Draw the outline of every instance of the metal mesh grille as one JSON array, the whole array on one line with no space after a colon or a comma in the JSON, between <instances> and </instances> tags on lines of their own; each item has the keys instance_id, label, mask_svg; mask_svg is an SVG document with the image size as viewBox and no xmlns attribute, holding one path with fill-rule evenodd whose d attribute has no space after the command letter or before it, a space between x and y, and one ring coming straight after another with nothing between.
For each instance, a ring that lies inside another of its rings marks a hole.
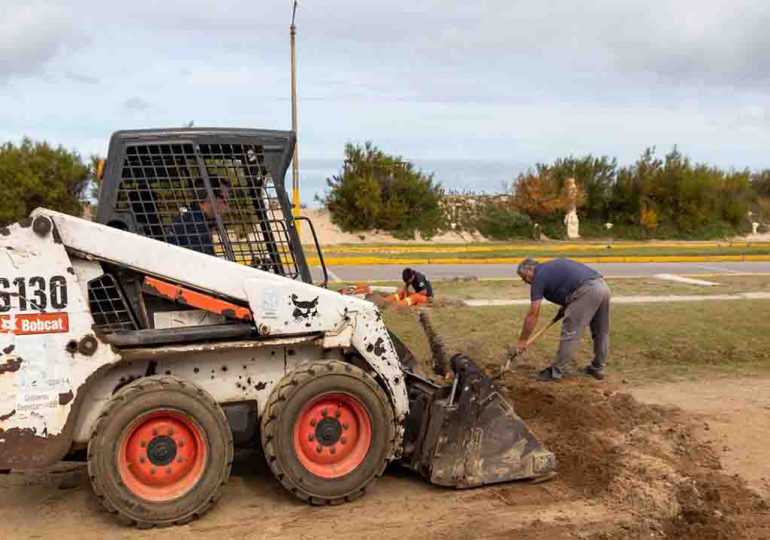
<instances>
[{"instance_id":1,"label":"metal mesh grille","mask_svg":"<svg viewBox=\"0 0 770 540\"><path fill-rule=\"evenodd\" d=\"M120 330L134 330L138 328L132 313L128 308L124 297L112 275L106 274L100 277L90 281L88 285L89 307L96 327L105 332L112 332Z\"/></svg>"},{"instance_id":2,"label":"metal mesh grille","mask_svg":"<svg viewBox=\"0 0 770 540\"><path fill-rule=\"evenodd\" d=\"M265 156L261 146L244 144L201 144L198 153L192 144L147 144L127 146L118 193L116 212L132 214L138 233L149 237L293 278L299 274L291 249L290 239L276 186L265 165ZM221 221L221 228L216 219L218 214Z\"/></svg>"}]
</instances>

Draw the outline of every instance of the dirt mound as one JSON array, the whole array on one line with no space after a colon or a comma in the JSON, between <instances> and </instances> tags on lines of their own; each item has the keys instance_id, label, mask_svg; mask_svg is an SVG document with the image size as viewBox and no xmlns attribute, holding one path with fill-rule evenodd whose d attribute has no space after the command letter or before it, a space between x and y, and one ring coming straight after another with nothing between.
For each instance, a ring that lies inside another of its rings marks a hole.
<instances>
[{"instance_id":1,"label":"dirt mound","mask_svg":"<svg viewBox=\"0 0 770 540\"><path fill-rule=\"evenodd\" d=\"M572 379L557 385L535 383L518 373L506 378L503 390L512 399L517 412L540 436L546 446L556 453L559 464L559 479L578 497L603 499L621 514L633 517L617 531L603 534L606 538L634 537L651 535L675 538L764 538L770 533L770 519L765 502L746 487L744 480L721 473L719 461L712 449L698 440L694 434L694 421L680 410L642 404L617 388L594 384L586 379Z\"/></svg>"}]
</instances>

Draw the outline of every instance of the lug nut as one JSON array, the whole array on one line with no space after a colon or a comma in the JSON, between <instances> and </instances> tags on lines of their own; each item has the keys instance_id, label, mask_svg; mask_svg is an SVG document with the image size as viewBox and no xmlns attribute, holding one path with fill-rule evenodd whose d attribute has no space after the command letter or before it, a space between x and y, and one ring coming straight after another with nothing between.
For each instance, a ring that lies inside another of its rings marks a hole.
<instances>
[{"instance_id":1,"label":"lug nut","mask_svg":"<svg viewBox=\"0 0 770 540\"><path fill-rule=\"evenodd\" d=\"M336 453L336 449L337 448L333 447L330 450L331 455Z\"/></svg>"},{"instance_id":2,"label":"lug nut","mask_svg":"<svg viewBox=\"0 0 770 540\"><path fill-rule=\"evenodd\" d=\"M172 473L172 468L170 467L169 466L166 470L166 474L169 475Z\"/></svg>"},{"instance_id":3,"label":"lug nut","mask_svg":"<svg viewBox=\"0 0 770 540\"><path fill-rule=\"evenodd\" d=\"M321 414L323 417L327 417L328 413L326 409L322 409Z\"/></svg>"},{"instance_id":4,"label":"lug nut","mask_svg":"<svg viewBox=\"0 0 770 540\"><path fill-rule=\"evenodd\" d=\"M316 448L316 452L319 453L323 452L322 451L322 449L321 445L318 445Z\"/></svg>"},{"instance_id":5,"label":"lug nut","mask_svg":"<svg viewBox=\"0 0 770 540\"><path fill-rule=\"evenodd\" d=\"M152 434L153 436L157 436L158 434L158 430L155 428L152 429Z\"/></svg>"},{"instance_id":6,"label":"lug nut","mask_svg":"<svg viewBox=\"0 0 770 540\"><path fill-rule=\"evenodd\" d=\"M156 474L156 470L154 467L150 469L150 472L152 475Z\"/></svg>"},{"instance_id":7,"label":"lug nut","mask_svg":"<svg viewBox=\"0 0 770 540\"><path fill-rule=\"evenodd\" d=\"M183 458L180 456L176 458L177 463L181 463L183 462Z\"/></svg>"},{"instance_id":8,"label":"lug nut","mask_svg":"<svg viewBox=\"0 0 770 540\"><path fill-rule=\"evenodd\" d=\"M342 425L343 429L347 430L349 428L349 424L346 422L345 421Z\"/></svg>"},{"instance_id":9,"label":"lug nut","mask_svg":"<svg viewBox=\"0 0 770 540\"><path fill-rule=\"evenodd\" d=\"M173 428L169 428L168 430L168 434L169 436L173 436L174 432L174 429Z\"/></svg>"},{"instance_id":10,"label":"lug nut","mask_svg":"<svg viewBox=\"0 0 770 540\"><path fill-rule=\"evenodd\" d=\"M340 442L342 444L346 444L347 440L345 437L341 437Z\"/></svg>"},{"instance_id":11,"label":"lug nut","mask_svg":"<svg viewBox=\"0 0 770 540\"><path fill-rule=\"evenodd\" d=\"M140 463L142 463L142 464L146 462L145 456L144 458L143 456L139 458Z\"/></svg>"},{"instance_id":12,"label":"lug nut","mask_svg":"<svg viewBox=\"0 0 770 540\"><path fill-rule=\"evenodd\" d=\"M317 423L315 419L311 419L310 422L311 427L315 427Z\"/></svg>"},{"instance_id":13,"label":"lug nut","mask_svg":"<svg viewBox=\"0 0 770 540\"><path fill-rule=\"evenodd\" d=\"M177 446L183 447L185 445L185 441L182 439L180 439L177 444L179 445Z\"/></svg>"},{"instance_id":14,"label":"lug nut","mask_svg":"<svg viewBox=\"0 0 770 540\"><path fill-rule=\"evenodd\" d=\"M340 418L341 414L340 410L338 409L335 413L335 418Z\"/></svg>"},{"instance_id":15,"label":"lug nut","mask_svg":"<svg viewBox=\"0 0 770 540\"><path fill-rule=\"evenodd\" d=\"M315 440L315 438L314 434L310 434L308 438L309 441L311 442Z\"/></svg>"},{"instance_id":16,"label":"lug nut","mask_svg":"<svg viewBox=\"0 0 770 540\"><path fill-rule=\"evenodd\" d=\"M143 439L140 443L140 445L143 449L144 448L147 446L147 442L144 440Z\"/></svg>"}]
</instances>

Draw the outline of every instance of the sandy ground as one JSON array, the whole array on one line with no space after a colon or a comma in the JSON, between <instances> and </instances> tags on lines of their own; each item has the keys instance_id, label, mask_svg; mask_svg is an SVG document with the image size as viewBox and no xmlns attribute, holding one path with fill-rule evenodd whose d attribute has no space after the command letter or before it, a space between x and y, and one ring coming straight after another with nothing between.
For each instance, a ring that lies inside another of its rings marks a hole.
<instances>
[{"instance_id":1,"label":"sandy ground","mask_svg":"<svg viewBox=\"0 0 770 540\"><path fill-rule=\"evenodd\" d=\"M658 384L643 387L633 390L633 395L642 402L674 405L693 413L703 420L697 430L698 435L719 451L722 465L728 473L742 476L754 490L770 502L770 451L767 447L770 443L770 377L754 378L732 378Z\"/></svg>"},{"instance_id":2,"label":"sandy ground","mask_svg":"<svg viewBox=\"0 0 770 540\"><path fill-rule=\"evenodd\" d=\"M597 538L770 538L770 517L766 503L754 493L768 497L766 449L770 443L770 379L731 379L659 384L630 389L622 385L617 387L584 379L574 379L555 386L527 382L525 375L514 373L503 380L503 391L515 398L516 409L560 459L560 476L543 484L514 483L464 491L437 488L393 466L363 499L339 507L314 508L293 499L272 477L257 453L241 451L225 494L218 506L199 521L174 529L140 531L124 528L107 516L91 493L83 466L71 463L46 472L0 476L0 538L288 538ZM674 405L685 411L646 403Z\"/></svg>"},{"instance_id":3,"label":"sandy ground","mask_svg":"<svg viewBox=\"0 0 770 540\"><path fill-rule=\"evenodd\" d=\"M364 231L356 233L345 233L332 223L328 211L321 209L303 209L300 215L310 218L317 234L320 245L328 250L328 246L343 244L353 244L363 242L369 244L402 243L404 242L383 231ZM428 240L423 240L419 236L412 242L417 243L439 244L473 242L484 242L488 240L478 233L457 233L447 232L435 236ZM306 223L300 223L301 240L303 244L313 244L313 237Z\"/></svg>"}]
</instances>

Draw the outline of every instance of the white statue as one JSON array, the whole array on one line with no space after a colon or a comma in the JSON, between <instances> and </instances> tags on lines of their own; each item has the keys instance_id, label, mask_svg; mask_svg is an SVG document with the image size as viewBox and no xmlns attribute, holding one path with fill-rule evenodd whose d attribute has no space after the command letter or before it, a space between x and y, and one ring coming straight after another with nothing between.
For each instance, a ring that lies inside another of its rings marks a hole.
<instances>
[{"instance_id":1,"label":"white statue","mask_svg":"<svg viewBox=\"0 0 770 540\"><path fill-rule=\"evenodd\" d=\"M575 179L570 177L566 181L566 191L568 200L567 211L564 220L567 230L567 237L570 239L575 239L580 238L579 231L579 219L577 215L576 209L578 190Z\"/></svg>"},{"instance_id":2,"label":"white statue","mask_svg":"<svg viewBox=\"0 0 770 540\"><path fill-rule=\"evenodd\" d=\"M564 222L567 229L567 237L570 239L575 239L580 238L579 231L579 219L575 210L574 209L565 215Z\"/></svg>"}]
</instances>

